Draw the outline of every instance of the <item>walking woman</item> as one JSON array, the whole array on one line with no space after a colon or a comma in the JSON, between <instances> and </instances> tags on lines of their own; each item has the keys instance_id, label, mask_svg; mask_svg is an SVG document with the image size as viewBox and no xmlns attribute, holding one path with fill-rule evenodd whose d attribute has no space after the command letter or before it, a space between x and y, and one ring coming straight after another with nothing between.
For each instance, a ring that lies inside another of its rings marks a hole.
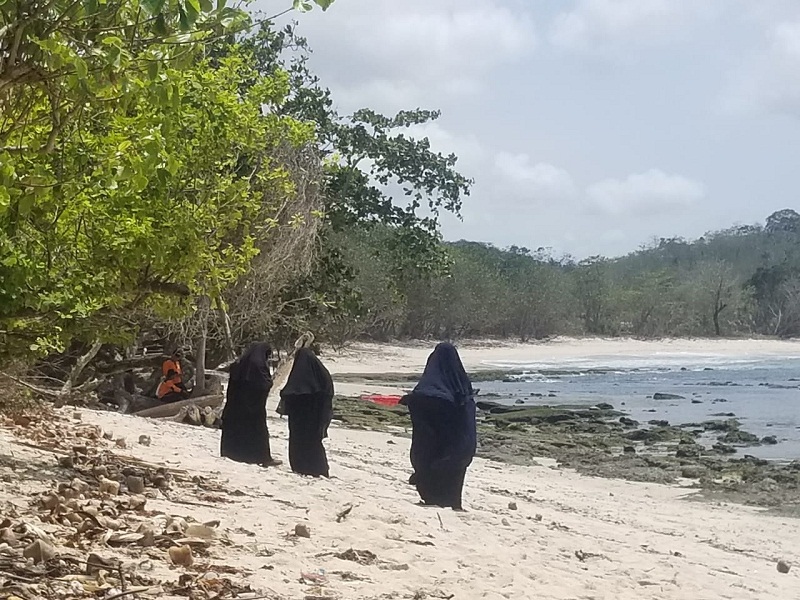
<instances>
[{"instance_id":1,"label":"walking woman","mask_svg":"<svg viewBox=\"0 0 800 600\"><path fill-rule=\"evenodd\" d=\"M429 357L422 377L414 390L400 402L408 406L413 426L411 452L411 461L414 473L410 482L414 484L424 504L462 510L462 492L466 470L471 463L476 450L477 439L475 418L476 408L472 386L455 347L449 343L439 343Z\"/></svg>"},{"instance_id":2,"label":"walking woman","mask_svg":"<svg viewBox=\"0 0 800 600\"><path fill-rule=\"evenodd\" d=\"M271 456L266 418L266 400L273 383L268 361L271 354L271 347L266 343L261 342L251 345L243 355L231 366L225 406L222 415L221 455L235 461L266 466L274 466L282 464Z\"/></svg>"},{"instance_id":3,"label":"walking woman","mask_svg":"<svg viewBox=\"0 0 800 600\"><path fill-rule=\"evenodd\" d=\"M327 438L327 432L332 416L332 403L334 391L332 378L327 370L311 349L303 347L297 350L292 368L285 386L280 394L288 420L289 430L289 461L293 472L306 475L329 477L329 468L326 454L322 439Z\"/></svg>"}]
</instances>

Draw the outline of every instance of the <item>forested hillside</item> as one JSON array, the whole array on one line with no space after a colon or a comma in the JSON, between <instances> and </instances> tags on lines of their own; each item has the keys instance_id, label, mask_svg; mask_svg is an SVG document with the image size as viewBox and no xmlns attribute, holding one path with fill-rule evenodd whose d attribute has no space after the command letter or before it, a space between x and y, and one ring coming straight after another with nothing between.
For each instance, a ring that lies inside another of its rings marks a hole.
<instances>
[{"instance_id":1,"label":"forested hillside","mask_svg":"<svg viewBox=\"0 0 800 600\"><path fill-rule=\"evenodd\" d=\"M338 334L343 338L366 334L379 339L397 336L418 337L502 336L524 340L560 334L659 336L730 336L756 334L790 337L800 335L800 215L789 208L769 216L764 225L735 227L690 241L679 238L664 238L619 259L594 256L578 262L569 257L554 257L546 248L533 251L520 247L501 249L475 242L460 241L441 245L449 260L447 268L429 277L397 278L390 265L375 259L377 249L390 242L392 232L379 230L351 236L342 242L356 274L355 286L362 296L363 310Z\"/></svg>"}]
</instances>

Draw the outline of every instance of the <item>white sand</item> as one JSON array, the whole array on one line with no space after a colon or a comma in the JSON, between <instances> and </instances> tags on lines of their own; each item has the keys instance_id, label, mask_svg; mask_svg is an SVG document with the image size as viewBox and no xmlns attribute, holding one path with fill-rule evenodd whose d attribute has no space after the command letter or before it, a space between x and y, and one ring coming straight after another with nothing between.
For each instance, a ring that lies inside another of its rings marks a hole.
<instances>
[{"instance_id":1,"label":"white sand","mask_svg":"<svg viewBox=\"0 0 800 600\"><path fill-rule=\"evenodd\" d=\"M545 462L539 468L514 467L477 459L469 470L465 490L465 513L416 506L416 491L407 484L409 439L332 427L327 444L333 479L315 480L293 475L286 466L267 470L218 458L219 431L113 414L83 411L83 422L97 424L134 443L141 433L152 437L151 447L136 445L118 452L227 482L227 490L243 492L208 508L155 500L150 507L204 521L219 518L234 544L212 546L212 562L253 571L247 582L276 598L398 599L402 598L628 600L780 599L800 597L800 521L772 516L751 508L689 501L690 489L583 477ZM553 358L651 351L665 346L678 352L758 352L779 355L798 351L798 344L771 342L670 342L664 343L564 341L544 346L496 345L488 351L503 360L516 356L528 361L531 350ZM334 372L420 371L429 348L359 346L334 360L324 357ZM330 555L350 548L373 551L382 564L360 565ZM270 418L274 456L286 459L286 422ZM467 345L461 350L469 366L481 365L488 350ZM321 589L301 582L301 574L323 570L328 582ZM313 535L309 540L287 536L297 523L307 523ZM785 576L775 569L778 558L799 565ZM350 502L355 506L347 519L337 524L335 515ZM0 431L0 452L8 451L9 432ZM587 553L582 562L576 552Z\"/></svg>"},{"instance_id":2,"label":"white sand","mask_svg":"<svg viewBox=\"0 0 800 600\"><path fill-rule=\"evenodd\" d=\"M576 364L609 366L634 361L646 361L652 364L674 363L689 366L700 363L741 359L800 357L800 340L746 339L739 340L693 339L638 340L627 338L602 339L598 338L557 338L550 341L538 343L481 342L467 341L456 344L466 368L471 370L495 368L499 365L520 365L533 364L551 367ZM428 356L436 342L424 343L416 342L412 344L376 344L362 343L354 344L336 353L326 353L323 357L332 373L420 373Z\"/></svg>"},{"instance_id":3,"label":"white sand","mask_svg":"<svg viewBox=\"0 0 800 600\"><path fill-rule=\"evenodd\" d=\"M465 492L467 513L419 507L414 489L407 485L409 440L384 434L332 428L328 444L333 480L315 480L294 475L285 466L266 470L218 458L219 432L113 414L84 411L83 420L135 440L142 432L152 437L152 446L117 451L228 482L229 489L244 492L213 508L190 507L161 500L150 505L173 515L190 515L199 520L219 519L226 530L243 528L256 534L230 533L234 547L213 546L213 562L253 570L249 583L282 599L318 596L351 599L401 598L670 599L681 600L795 598L800 584L796 571L779 575L774 561L781 558L800 565L800 521L769 516L748 508L687 501L688 489L589 478L548 466L523 468L476 460L469 472ZM385 565L362 566L330 555L350 548L372 551ZM286 457L285 422L270 420L275 456ZM301 573L324 571L329 581L322 591L300 582ZM286 538L297 523L306 523L312 531L311 539ZM336 524L335 516L349 502L355 506L348 519ZM575 551L597 555L580 562ZM256 555L263 549L275 553L269 557ZM519 510L509 510L510 501L516 502ZM346 580L353 573L359 581Z\"/></svg>"}]
</instances>

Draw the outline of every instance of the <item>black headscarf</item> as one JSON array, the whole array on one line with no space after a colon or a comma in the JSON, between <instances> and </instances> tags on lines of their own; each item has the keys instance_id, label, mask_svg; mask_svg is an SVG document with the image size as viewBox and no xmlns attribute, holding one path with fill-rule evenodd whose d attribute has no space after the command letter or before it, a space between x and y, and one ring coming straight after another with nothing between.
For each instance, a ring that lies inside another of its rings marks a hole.
<instances>
[{"instance_id":1,"label":"black headscarf","mask_svg":"<svg viewBox=\"0 0 800 600\"><path fill-rule=\"evenodd\" d=\"M430 397L442 399L458 406L463 405L474 395L472 386L456 349L452 344L444 342L437 345L429 357L423 375L410 395Z\"/></svg>"},{"instance_id":2,"label":"black headscarf","mask_svg":"<svg viewBox=\"0 0 800 600\"><path fill-rule=\"evenodd\" d=\"M270 388L273 384L269 364L269 357L271 354L271 347L266 342L259 342L251 345L234 365L231 369L231 378L237 382L241 383L245 383L252 387L263 388Z\"/></svg>"},{"instance_id":3,"label":"black headscarf","mask_svg":"<svg viewBox=\"0 0 800 600\"><path fill-rule=\"evenodd\" d=\"M311 395L320 394L333 395L333 382L330 374L311 349L304 347L296 351L293 365L287 381L280 394L282 398L286 397Z\"/></svg>"}]
</instances>

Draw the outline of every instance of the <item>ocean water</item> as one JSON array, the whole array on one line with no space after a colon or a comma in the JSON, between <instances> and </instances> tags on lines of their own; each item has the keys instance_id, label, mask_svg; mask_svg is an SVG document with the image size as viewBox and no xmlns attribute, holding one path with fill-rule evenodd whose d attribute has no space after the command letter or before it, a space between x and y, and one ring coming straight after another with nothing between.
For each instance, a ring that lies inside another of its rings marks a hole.
<instances>
[{"instance_id":1,"label":"ocean water","mask_svg":"<svg viewBox=\"0 0 800 600\"><path fill-rule=\"evenodd\" d=\"M524 373L511 376L504 381L482 382L476 385L483 399L513 404L522 399L526 405L574 404L590 406L603 402L608 403L644 424L651 420L667 420L673 425L729 418L732 412L740 421L743 429L761 437L775 436L780 443L742 449L740 453L781 461L800 459L800 356L743 356L739 357L666 353L662 355L634 356L600 356L557 363L483 363L488 367ZM653 395L658 392L683 396L682 400L654 400ZM496 393L500 397L485 397Z\"/></svg>"}]
</instances>

